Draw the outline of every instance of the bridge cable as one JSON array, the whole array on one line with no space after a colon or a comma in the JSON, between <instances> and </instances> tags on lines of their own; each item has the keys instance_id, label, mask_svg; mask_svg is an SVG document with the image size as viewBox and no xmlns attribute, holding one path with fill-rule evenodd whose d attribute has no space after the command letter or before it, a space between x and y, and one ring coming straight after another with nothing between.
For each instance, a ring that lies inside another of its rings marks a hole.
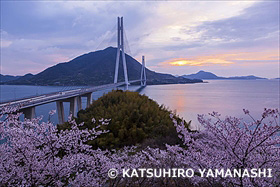
<instances>
[{"instance_id":1,"label":"bridge cable","mask_svg":"<svg viewBox=\"0 0 280 187\"><path fill-rule=\"evenodd\" d=\"M103 47L106 48L110 46L115 47L116 47L117 39L117 25L115 24L112 29L108 31L104 34L101 36L102 40L96 48L95 51L104 49L103 48ZM57 91L60 92L71 90L74 89L84 88L86 86L80 86L68 85L64 85L66 86L62 86L60 90Z\"/></svg>"},{"instance_id":2,"label":"bridge cable","mask_svg":"<svg viewBox=\"0 0 280 187\"><path fill-rule=\"evenodd\" d=\"M113 36L114 37L116 38L115 35L117 29L117 25L115 24L113 28L101 36L102 40L96 48L95 51L103 49L104 47L107 48L109 43L111 42Z\"/></svg>"},{"instance_id":3,"label":"bridge cable","mask_svg":"<svg viewBox=\"0 0 280 187\"><path fill-rule=\"evenodd\" d=\"M132 55L132 54L129 44L126 33L125 28L124 31L124 38L125 48L126 54L130 55L131 57Z\"/></svg>"}]
</instances>

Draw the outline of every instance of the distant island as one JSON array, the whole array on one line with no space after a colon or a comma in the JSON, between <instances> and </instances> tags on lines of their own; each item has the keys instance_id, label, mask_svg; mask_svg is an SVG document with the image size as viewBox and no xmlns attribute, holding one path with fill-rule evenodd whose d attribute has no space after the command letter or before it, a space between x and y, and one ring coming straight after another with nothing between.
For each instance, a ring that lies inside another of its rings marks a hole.
<instances>
[{"instance_id":1,"label":"distant island","mask_svg":"<svg viewBox=\"0 0 280 187\"><path fill-rule=\"evenodd\" d=\"M258 77L253 75L243 76L226 77L221 77L214 74L210 72L202 71L202 70L194 74L184 75L178 77L181 77L190 79L194 79L211 80L254 80L261 79L265 79L267 78Z\"/></svg>"},{"instance_id":2,"label":"distant island","mask_svg":"<svg viewBox=\"0 0 280 187\"><path fill-rule=\"evenodd\" d=\"M23 76L16 76L8 75L4 75L0 74L0 82L6 82L15 80L21 77Z\"/></svg>"},{"instance_id":3,"label":"distant island","mask_svg":"<svg viewBox=\"0 0 280 187\"><path fill-rule=\"evenodd\" d=\"M1 75L0 80L1 84L18 85L27 85L58 86L90 85L101 85L106 84L113 83L117 50L117 48L109 47L105 49L93 52L79 56L74 59L67 62L60 63L48 68L41 72L35 75L27 74L23 76L19 76ZM176 84L197 83L204 82L200 79L191 79L183 77L176 77L170 74L157 73L146 68L147 82L148 85L165 84ZM136 80L140 79L141 70L142 66L139 62L132 57L126 54L127 67L129 80ZM122 62L120 63L119 72L119 82L124 81L123 70Z\"/></svg>"}]
</instances>

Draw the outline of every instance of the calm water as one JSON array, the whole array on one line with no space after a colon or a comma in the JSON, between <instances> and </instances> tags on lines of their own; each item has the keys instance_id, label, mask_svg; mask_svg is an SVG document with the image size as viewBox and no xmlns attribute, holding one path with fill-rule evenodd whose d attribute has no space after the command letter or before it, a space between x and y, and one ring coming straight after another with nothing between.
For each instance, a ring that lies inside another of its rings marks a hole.
<instances>
[{"instance_id":1,"label":"calm water","mask_svg":"<svg viewBox=\"0 0 280 187\"><path fill-rule=\"evenodd\" d=\"M142 93L147 95L161 104L164 104L176 112L187 121L192 120L193 128L198 128L197 114L207 114L214 111L218 112L224 116L230 115L245 119L248 118L243 114L243 109L248 109L253 116L259 118L265 108L279 108L279 80L212 80L208 83L176 85L165 85L149 86L142 91Z\"/></svg>"},{"instance_id":2,"label":"calm water","mask_svg":"<svg viewBox=\"0 0 280 187\"><path fill-rule=\"evenodd\" d=\"M158 85L148 86L139 93L149 96L160 104L163 104L173 111L176 110L177 113L187 121L192 120L192 124L194 128L198 128L197 114L208 114L209 112L216 111L222 114L223 116L230 115L238 117L246 118L242 109L248 109L254 117L259 117L265 107L268 108L280 108L279 93L280 89L279 84L279 80L210 80L209 83L170 85ZM57 91L60 91L66 88L58 87L26 86L1 85L0 96L0 101L33 95ZM45 115L44 120L47 120L48 111L52 109L56 109L55 103L51 103L36 107L36 115ZM93 93L93 99L96 99L110 90L106 90ZM69 104L65 102L65 115L67 115L69 111ZM54 116L52 120L57 123L57 116ZM136 86L129 88L134 91L137 87ZM83 106L85 106L85 100L83 100Z\"/></svg>"}]
</instances>

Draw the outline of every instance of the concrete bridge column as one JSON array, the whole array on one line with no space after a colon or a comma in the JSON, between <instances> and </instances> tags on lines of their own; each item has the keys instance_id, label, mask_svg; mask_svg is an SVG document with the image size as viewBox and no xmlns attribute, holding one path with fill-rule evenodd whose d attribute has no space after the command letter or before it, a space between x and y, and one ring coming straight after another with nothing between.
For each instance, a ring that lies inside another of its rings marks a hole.
<instances>
[{"instance_id":1,"label":"concrete bridge column","mask_svg":"<svg viewBox=\"0 0 280 187\"><path fill-rule=\"evenodd\" d=\"M58 119L59 124L63 124L65 121L64 114L64 110L63 101L57 101L56 103L57 107Z\"/></svg>"},{"instance_id":2,"label":"concrete bridge column","mask_svg":"<svg viewBox=\"0 0 280 187\"><path fill-rule=\"evenodd\" d=\"M89 93L85 96L87 96L87 103L86 107L88 108L92 102L92 93Z\"/></svg>"},{"instance_id":3,"label":"concrete bridge column","mask_svg":"<svg viewBox=\"0 0 280 187\"><path fill-rule=\"evenodd\" d=\"M69 116L71 114L75 117L77 117L77 112L76 114L77 108L77 103L78 99L77 98L79 97L72 97L74 98L70 98L70 107Z\"/></svg>"},{"instance_id":4,"label":"concrete bridge column","mask_svg":"<svg viewBox=\"0 0 280 187\"><path fill-rule=\"evenodd\" d=\"M63 124L65 121L64 111L64 107L63 102L70 102L70 106L69 115L71 114L75 117L77 117L77 108L81 108L81 97L79 96L75 97L73 97L68 99L60 100L56 102L58 114L58 118L59 124Z\"/></svg>"},{"instance_id":5,"label":"concrete bridge column","mask_svg":"<svg viewBox=\"0 0 280 187\"><path fill-rule=\"evenodd\" d=\"M77 106L78 104L77 108L78 106L78 110L79 112L82 108L82 100L81 96L78 96L77 99Z\"/></svg>"},{"instance_id":6,"label":"concrete bridge column","mask_svg":"<svg viewBox=\"0 0 280 187\"><path fill-rule=\"evenodd\" d=\"M22 110L23 113L25 118L30 119L35 118L35 107L28 107L30 108L26 108Z\"/></svg>"}]
</instances>

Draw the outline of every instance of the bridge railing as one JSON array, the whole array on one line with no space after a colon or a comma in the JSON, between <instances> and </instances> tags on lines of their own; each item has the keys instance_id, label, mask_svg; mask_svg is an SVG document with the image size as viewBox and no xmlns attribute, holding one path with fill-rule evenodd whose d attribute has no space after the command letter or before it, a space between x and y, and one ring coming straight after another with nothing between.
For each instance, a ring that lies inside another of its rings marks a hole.
<instances>
[{"instance_id":1,"label":"bridge railing","mask_svg":"<svg viewBox=\"0 0 280 187\"><path fill-rule=\"evenodd\" d=\"M46 96L52 95L58 93L68 91L70 91L70 89L68 90L58 91L48 92L40 94L26 96L13 99L9 99L3 100L0 102L0 105L6 103L14 102L23 100L28 99L40 97L45 95ZM82 87L81 89L83 89ZM73 90L72 88L71 90Z\"/></svg>"},{"instance_id":2,"label":"bridge railing","mask_svg":"<svg viewBox=\"0 0 280 187\"><path fill-rule=\"evenodd\" d=\"M73 97L79 96L85 94L90 93L101 90L111 88L117 87L127 84L124 82L118 82L120 83L115 83L97 86L91 87L82 88L70 90L54 92L43 94L41 95L31 96L19 99L5 101L0 103L0 107L7 104L17 105L18 104L23 105L21 106L26 107L34 105L40 105L46 103L53 102L57 100L61 100ZM142 80L132 80L128 82L130 83L140 82Z\"/></svg>"}]
</instances>

